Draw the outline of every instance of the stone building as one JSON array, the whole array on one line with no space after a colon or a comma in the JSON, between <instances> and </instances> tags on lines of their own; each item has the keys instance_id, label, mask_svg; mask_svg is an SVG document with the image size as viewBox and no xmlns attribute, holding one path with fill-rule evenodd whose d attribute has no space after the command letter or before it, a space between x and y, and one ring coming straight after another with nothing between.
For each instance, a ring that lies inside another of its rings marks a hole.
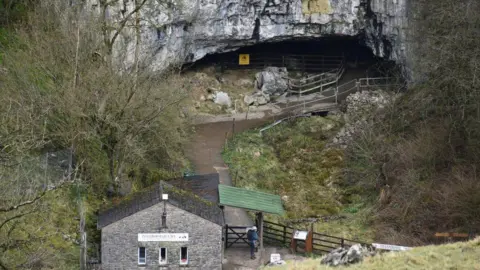
<instances>
[{"instance_id":1,"label":"stone building","mask_svg":"<svg viewBox=\"0 0 480 270\"><path fill-rule=\"evenodd\" d=\"M224 221L223 212L218 205L218 174L196 176L165 182L160 182L124 201L120 205L99 214L98 227L101 231L101 262L103 270L118 269L177 269L186 267L190 269L221 269L223 256L222 231Z\"/></svg>"}]
</instances>

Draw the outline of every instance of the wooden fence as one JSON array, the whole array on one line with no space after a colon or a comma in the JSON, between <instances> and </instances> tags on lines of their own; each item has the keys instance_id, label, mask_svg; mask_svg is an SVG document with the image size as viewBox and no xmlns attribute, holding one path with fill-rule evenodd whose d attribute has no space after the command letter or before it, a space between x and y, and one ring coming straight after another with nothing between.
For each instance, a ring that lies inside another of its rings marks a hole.
<instances>
[{"instance_id":1,"label":"wooden fence","mask_svg":"<svg viewBox=\"0 0 480 270\"><path fill-rule=\"evenodd\" d=\"M340 247L349 247L355 244L368 244L361 242L315 232L313 230L309 230L307 240L295 240L295 245L292 247L292 242L293 236L297 230L293 227L282 224L264 221L263 234L264 243L276 246L288 247L293 248L295 252L304 253L324 254ZM246 230L247 226L233 226L225 225L225 239L224 237L225 248L238 247L247 247L249 244L247 238Z\"/></svg>"}]
</instances>

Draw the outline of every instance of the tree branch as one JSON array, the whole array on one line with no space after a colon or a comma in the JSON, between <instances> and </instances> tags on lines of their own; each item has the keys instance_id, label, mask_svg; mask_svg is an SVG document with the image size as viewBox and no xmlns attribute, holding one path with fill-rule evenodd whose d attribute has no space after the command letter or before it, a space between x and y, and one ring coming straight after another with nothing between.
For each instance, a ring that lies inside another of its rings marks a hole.
<instances>
[{"instance_id":1,"label":"tree branch","mask_svg":"<svg viewBox=\"0 0 480 270\"><path fill-rule=\"evenodd\" d=\"M125 18L121 21L120 26L116 31L114 35L110 41L110 48L114 47L113 46L113 44L118 36L125 26L128 21L132 15L139 11L147 1L148 0L144 0L139 4L141 5L136 6L134 10L133 10L125 16Z\"/></svg>"},{"instance_id":2,"label":"tree branch","mask_svg":"<svg viewBox=\"0 0 480 270\"><path fill-rule=\"evenodd\" d=\"M69 183L68 181L64 181L59 185L55 186L52 188L45 189L42 193L39 194L34 198L30 200L24 201L16 205L12 205L14 206L0 208L0 212L9 212L20 208L25 206L33 204L39 200L43 197L49 192L47 191L52 191L57 189L61 187L67 183Z\"/></svg>"},{"instance_id":3,"label":"tree branch","mask_svg":"<svg viewBox=\"0 0 480 270\"><path fill-rule=\"evenodd\" d=\"M9 222L15 219L17 219L29 214L33 213L31 212L26 212L28 213L24 213L13 216L7 219L0 224L0 230L1 230L3 226L7 224Z\"/></svg>"}]
</instances>

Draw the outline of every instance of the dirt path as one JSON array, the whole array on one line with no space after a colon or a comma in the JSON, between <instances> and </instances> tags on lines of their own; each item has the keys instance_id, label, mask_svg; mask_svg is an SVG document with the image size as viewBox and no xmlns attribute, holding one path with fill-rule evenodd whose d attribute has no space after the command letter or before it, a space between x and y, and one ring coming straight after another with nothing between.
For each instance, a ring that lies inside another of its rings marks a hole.
<instances>
[{"instance_id":1,"label":"dirt path","mask_svg":"<svg viewBox=\"0 0 480 270\"><path fill-rule=\"evenodd\" d=\"M221 155L225 141L227 136L232 134L233 128L232 120L225 122L218 122L196 125L196 134L186 150L187 156L193 164L195 173L200 174L219 173L220 183L227 185L232 185L231 179L229 174L229 170L223 160ZM250 226L254 223L247 214L245 210L229 207L225 207L225 221L228 225L235 226ZM260 126L272 120L269 118L263 118L261 119L255 119L239 121L235 121L235 132L240 132Z\"/></svg>"}]
</instances>

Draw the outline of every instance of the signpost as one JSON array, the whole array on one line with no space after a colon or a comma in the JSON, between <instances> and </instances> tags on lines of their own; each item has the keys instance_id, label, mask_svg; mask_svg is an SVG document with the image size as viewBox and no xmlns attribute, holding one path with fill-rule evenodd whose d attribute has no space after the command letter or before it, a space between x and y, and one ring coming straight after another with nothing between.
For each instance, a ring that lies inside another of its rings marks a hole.
<instances>
[{"instance_id":1,"label":"signpost","mask_svg":"<svg viewBox=\"0 0 480 270\"><path fill-rule=\"evenodd\" d=\"M250 55L248 54L239 54L239 65L249 65L250 63Z\"/></svg>"},{"instance_id":2,"label":"signpost","mask_svg":"<svg viewBox=\"0 0 480 270\"><path fill-rule=\"evenodd\" d=\"M274 263L276 262L281 261L281 255L276 253L272 253L270 257L270 263Z\"/></svg>"},{"instance_id":3,"label":"signpost","mask_svg":"<svg viewBox=\"0 0 480 270\"><path fill-rule=\"evenodd\" d=\"M188 241L188 233L139 233L138 236L138 241L141 242L184 242Z\"/></svg>"},{"instance_id":4,"label":"signpost","mask_svg":"<svg viewBox=\"0 0 480 270\"><path fill-rule=\"evenodd\" d=\"M305 240L307 239L308 231L295 231L293 238L299 240Z\"/></svg>"}]
</instances>

